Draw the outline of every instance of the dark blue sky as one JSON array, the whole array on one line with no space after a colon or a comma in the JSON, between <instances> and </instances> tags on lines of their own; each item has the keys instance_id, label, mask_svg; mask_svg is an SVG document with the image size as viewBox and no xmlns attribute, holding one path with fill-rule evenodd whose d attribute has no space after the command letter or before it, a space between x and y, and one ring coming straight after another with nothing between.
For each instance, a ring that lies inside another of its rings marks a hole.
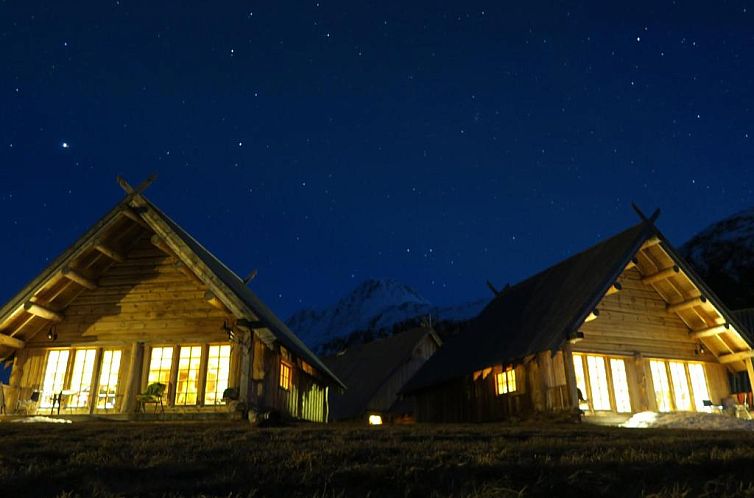
<instances>
[{"instance_id":1,"label":"dark blue sky","mask_svg":"<svg viewBox=\"0 0 754 498\"><path fill-rule=\"evenodd\" d=\"M514 282L637 221L629 202L664 210L659 225L677 245L718 218L753 205L754 11L743 2L593 2L288 2L44 2L0 1L0 256L3 261L0 301L10 297L122 196L114 175L123 173L134 185L154 171L160 176L147 195L241 275L258 268L252 287L284 318L299 307L326 305L367 277L392 277L410 284L439 305L488 295L483 281Z\"/></svg>"}]
</instances>

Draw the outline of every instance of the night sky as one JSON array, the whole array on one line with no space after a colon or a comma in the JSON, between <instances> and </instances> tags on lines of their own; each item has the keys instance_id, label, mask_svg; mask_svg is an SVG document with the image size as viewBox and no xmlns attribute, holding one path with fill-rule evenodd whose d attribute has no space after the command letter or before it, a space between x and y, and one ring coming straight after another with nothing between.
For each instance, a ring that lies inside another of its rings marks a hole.
<instances>
[{"instance_id":1,"label":"night sky","mask_svg":"<svg viewBox=\"0 0 754 498\"><path fill-rule=\"evenodd\" d=\"M155 171L159 177L146 195L239 274L259 268L251 287L283 318L301 307L327 305L368 277L391 277L413 286L437 305L490 296L483 282L515 282L638 221L629 204L634 200L647 211L662 207L659 225L677 246L714 220L754 205L754 84L754 9L743 2L593 2L354 2L140 2L120 1L68 2L0 1L0 257L4 262L0 280L0 302L12 296L122 197L116 173L136 184Z\"/></svg>"}]
</instances>

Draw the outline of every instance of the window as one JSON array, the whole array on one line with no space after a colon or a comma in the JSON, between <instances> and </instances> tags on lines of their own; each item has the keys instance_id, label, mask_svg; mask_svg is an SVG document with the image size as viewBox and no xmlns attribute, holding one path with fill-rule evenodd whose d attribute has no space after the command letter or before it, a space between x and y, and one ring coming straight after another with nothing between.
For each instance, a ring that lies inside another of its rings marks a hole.
<instances>
[{"instance_id":1,"label":"window","mask_svg":"<svg viewBox=\"0 0 754 498\"><path fill-rule=\"evenodd\" d=\"M229 373L230 367L230 345L210 345L208 351L207 372L204 403L208 405L216 405L222 403L222 397L223 393L228 386Z\"/></svg>"},{"instance_id":2,"label":"window","mask_svg":"<svg viewBox=\"0 0 754 498\"><path fill-rule=\"evenodd\" d=\"M167 386L169 383L172 364L173 347L156 347L152 349L147 384L161 383Z\"/></svg>"},{"instance_id":3,"label":"window","mask_svg":"<svg viewBox=\"0 0 754 498\"><path fill-rule=\"evenodd\" d=\"M661 412L667 412L672 411L673 407L672 408L671 392L669 384L668 377L664 361L654 360L650 360L650 368L654 387L657 410Z\"/></svg>"},{"instance_id":4,"label":"window","mask_svg":"<svg viewBox=\"0 0 754 498\"><path fill-rule=\"evenodd\" d=\"M631 413L631 405L626 372L624 359L610 358L610 364L616 408L616 411L620 413Z\"/></svg>"},{"instance_id":5,"label":"window","mask_svg":"<svg viewBox=\"0 0 754 498\"><path fill-rule=\"evenodd\" d=\"M516 392L516 379L515 370L509 366L508 369L502 372L496 374L497 395L499 395Z\"/></svg>"},{"instance_id":6,"label":"window","mask_svg":"<svg viewBox=\"0 0 754 498\"><path fill-rule=\"evenodd\" d=\"M180 347L177 377L175 405L191 405L198 403L199 378L199 374L201 359L201 346Z\"/></svg>"},{"instance_id":7,"label":"window","mask_svg":"<svg viewBox=\"0 0 754 498\"><path fill-rule=\"evenodd\" d=\"M705 407L703 401L710 399L709 392L707 386L706 378L703 364L699 363L689 363L688 365L689 377L691 381L691 385L693 390L694 401L695 407L697 411L710 411L710 407Z\"/></svg>"},{"instance_id":8,"label":"window","mask_svg":"<svg viewBox=\"0 0 754 498\"><path fill-rule=\"evenodd\" d=\"M586 357L587 361L587 366L591 388L592 406L594 410L611 410L610 394L608 384L607 374L605 366L605 362L603 357L590 355Z\"/></svg>"},{"instance_id":9,"label":"window","mask_svg":"<svg viewBox=\"0 0 754 498\"><path fill-rule=\"evenodd\" d=\"M99 380L98 392L96 404L97 408L106 410L115 408L118 383L118 377L122 352L119 350L105 350L103 354Z\"/></svg>"},{"instance_id":10,"label":"window","mask_svg":"<svg viewBox=\"0 0 754 498\"><path fill-rule=\"evenodd\" d=\"M282 389L289 390L291 389L292 382L291 375L291 366L281 360L280 365L280 375L279 384Z\"/></svg>"},{"instance_id":11,"label":"window","mask_svg":"<svg viewBox=\"0 0 754 498\"><path fill-rule=\"evenodd\" d=\"M48 353L42 387L41 399L39 404L40 408L52 408L53 396L61 392L63 388L69 355L69 350L51 350Z\"/></svg>"},{"instance_id":12,"label":"window","mask_svg":"<svg viewBox=\"0 0 754 498\"><path fill-rule=\"evenodd\" d=\"M96 349L80 349L75 351L72 373L70 383L70 391L73 393L67 401L67 406L74 408L84 408L88 406L89 402L95 365Z\"/></svg>"},{"instance_id":13,"label":"window","mask_svg":"<svg viewBox=\"0 0 754 498\"><path fill-rule=\"evenodd\" d=\"M632 413L630 393L628 385L628 377L625 360L622 358L574 353L573 358L574 372L576 385L583 398L579 402L580 408L598 411L614 411L620 413Z\"/></svg>"},{"instance_id":14,"label":"window","mask_svg":"<svg viewBox=\"0 0 754 498\"><path fill-rule=\"evenodd\" d=\"M685 411L690 411L692 407L691 400L691 395L686 375L686 370L683 362L671 361L668 364L670 370L676 410Z\"/></svg>"},{"instance_id":15,"label":"window","mask_svg":"<svg viewBox=\"0 0 754 498\"><path fill-rule=\"evenodd\" d=\"M702 402L710 398L703 364L694 362L657 360L651 360L650 364L657 403L657 410L662 411L678 410L683 411L709 411Z\"/></svg>"}]
</instances>

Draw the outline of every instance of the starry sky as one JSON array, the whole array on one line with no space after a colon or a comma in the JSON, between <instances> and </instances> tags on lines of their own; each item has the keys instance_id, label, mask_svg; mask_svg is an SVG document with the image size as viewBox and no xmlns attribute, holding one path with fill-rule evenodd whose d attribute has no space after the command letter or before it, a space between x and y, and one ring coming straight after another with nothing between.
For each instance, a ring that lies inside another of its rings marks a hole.
<instances>
[{"instance_id":1,"label":"starry sky","mask_svg":"<svg viewBox=\"0 0 754 498\"><path fill-rule=\"evenodd\" d=\"M155 171L159 177L146 195L239 274L259 269L252 287L283 319L298 308L327 305L368 277L394 278L412 286L436 304L452 304L490 295L484 283L488 278L498 285L517 281L638 221L629 203L664 210L658 224L678 246L712 221L754 205L754 91L754 7L744 2L424 2L284 1L266 2L0 1L0 258L5 261L0 280L0 302L9 298L122 197L116 173L136 184Z\"/></svg>"}]
</instances>

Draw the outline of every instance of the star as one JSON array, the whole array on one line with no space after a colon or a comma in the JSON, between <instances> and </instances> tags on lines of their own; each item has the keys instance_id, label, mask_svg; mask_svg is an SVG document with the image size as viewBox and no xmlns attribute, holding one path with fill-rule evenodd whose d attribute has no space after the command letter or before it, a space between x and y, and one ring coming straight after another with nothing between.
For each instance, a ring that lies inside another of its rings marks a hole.
<instances>
[{"instance_id":1,"label":"star","mask_svg":"<svg viewBox=\"0 0 754 498\"><path fill-rule=\"evenodd\" d=\"M64 149L68 149L69 148L69 144L65 141L61 143L61 147Z\"/></svg>"}]
</instances>

